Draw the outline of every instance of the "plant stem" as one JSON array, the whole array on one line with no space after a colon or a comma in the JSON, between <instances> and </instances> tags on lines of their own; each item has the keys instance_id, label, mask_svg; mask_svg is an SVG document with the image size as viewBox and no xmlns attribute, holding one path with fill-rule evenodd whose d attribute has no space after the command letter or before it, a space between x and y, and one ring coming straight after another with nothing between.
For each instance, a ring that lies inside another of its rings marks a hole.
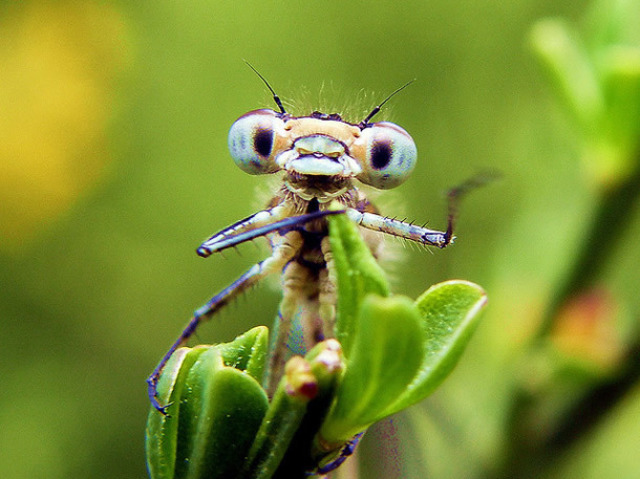
<instances>
[{"instance_id":1,"label":"plant stem","mask_svg":"<svg viewBox=\"0 0 640 479\"><path fill-rule=\"evenodd\" d=\"M623 398L625 394L640 378L640 338L628 350L624 370L613 378L594 385L542 439L532 440L523 427L536 398L523 388L516 390L506 431L508 442L505 461L498 477L516 477L523 478L539 476L553 465L578 440L588 434L599 421ZM559 311L569 299L592 285L604 268L609 264L618 244L625 235L636 203L640 197L640 166L634 174L616 188L603 193L596 208L591 226L582 243L573 265L549 306L542 324L530 346L533 351L540 347L552 329ZM636 164L640 165L640 154Z\"/></svg>"},{"instance_id":2,"label":"plant stem","mask_svg":"<svg viewBox=\"0 0 640 479\"><path fill-rule=\"evenodd\" d=\"M546 336L552 328L555 319L559 310L571 297L590 286L609 262L611 257L616 251L617 245L624 236L631 222L630 220L634 212L634 206L640 196L640 167L616 188L603 193L600 199L589 231L585 236L573 266L556 292L548 308L542 324L537 333L538 339ZM640 165L640 151L636 156L636 164Z\"/></svg>"}]
</instances>

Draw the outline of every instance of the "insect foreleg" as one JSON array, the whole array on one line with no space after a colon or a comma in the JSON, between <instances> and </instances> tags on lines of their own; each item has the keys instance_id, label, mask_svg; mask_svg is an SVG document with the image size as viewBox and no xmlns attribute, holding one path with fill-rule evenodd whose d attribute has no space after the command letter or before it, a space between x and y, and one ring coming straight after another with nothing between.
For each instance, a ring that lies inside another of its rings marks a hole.
<instances>
[{"instance_id":1,"label":"insect foreleg","mask_svg":"<svg viewBox=\"0 0 640 479\"><path fill-rule=\"evenodd\" d=\"M300 233L293 231L279 238L274 242L272 255L265 260L255 265L229 286L215 296L204 305L195 311L193 316L181 334L161 360L147 380L149 398L153 406L164 415L168 405L161 406L157 398L157 383L162 370L173 353L191 337L200 323L211 318L215 313L244 291L269 274L281 270L297 253L302 243Z\"/></svg>"},{"instance_id":2,"label":"insect foreleg","mask_svg":"<svg viewBox=\"0 0 640 479\"><path fill-rule=\"evenodd\" d=\"M362 212L349 208L346 215L362 227L421 243L425 245L443 248L449 245L454 239L452 233L454 216L450 214L447 231L443 232L429 229L416 225L402 221L372 213Z\"/></svg>"},{"instance_id":3,"label":"insect foreleg","mask_svg":"<svg viewBox=\"0 0 640 479\"><path fill-rule=\"evenodd\" d=\"M206 257L216 252L239 243L240 242L234 240L245 233L276 222L286 217L288 213L284 207L279 206L264 210L237 222L230 226L215 234L201 244L197 251L200 256ZM252 238L247 238L242 241L246 241Z\"/></svg>"},{"instance_id":4,"label":"insect foreleg","mask_svg":"<svg viewBox=\"0 0 640 479\"><path fill-rule=\"evenodd\" d=\"M444 248L454 241L453 231L457 217L458 202L470 191L496 179L499 175L493 171L474 176L463 183L447 191L448 209L447 228L445 232L432 230L402 221L372 213L362 212L352 208L347 209L348 217L364 228L370 229L417 242L430 246Z\"/></svg>"},{"instance_id":5,"label":"insect foreleg","mask_svg":"<svg viewBox=\"0 0 640 479\"><path fill-rule=\"evenodd\" d=\"M211 254L273 232L277 232L282 235L308 222L328 215L345 213L341 210L327 210L296 216L283 217L288 212L282 207L276 207L260 212L227 228L216 234L203 243L196 251L201 257L207 257Z\"/></svg>"}]
</instances>

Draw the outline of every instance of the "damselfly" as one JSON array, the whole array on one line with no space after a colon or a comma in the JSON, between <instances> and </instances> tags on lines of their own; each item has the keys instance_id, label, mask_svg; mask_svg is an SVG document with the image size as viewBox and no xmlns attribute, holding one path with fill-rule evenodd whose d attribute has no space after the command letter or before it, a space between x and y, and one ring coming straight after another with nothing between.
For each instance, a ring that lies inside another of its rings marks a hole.
<instances>
[{"instance_id":1,"label":"damselfly","mask_svg":"<svg viewBox=\"0 0 640 479\"><path fill-rule=\"evenodd\" d=\"M282 272L283 299L280 306L278 331L270 358L268 391L273 391L283 368L292 321L296 314L300 315L305 345L309 348L324 338L332 337L335 317L336 291L326 215L339 213L344 214L361 226L362 235L376 258L381 247L380 232L442 249L451 243L454 218L454 194L450 196L447 231L437 231L381 215L358 186L358 182L383 190L396 187L408 178L416 163L417 151L414 141L404 129L390 122L370 122L385 103L408 84L395 91L358 123L348 123L340 115L315 112L308 116L294 117L286 111L279 97L262 76L256 71L270 91L279 110L261 109L244 114L231 127L228 140L231 156L240 169L252 175L282 173L282 185L264 209L226 228L207 239L196 251L202 258L260 236L265 236L271 245L271 255L251 268L196 311L185 329L166 354L148 379L149 398L156 409L164 413L167 406L158 403L156 387L159 376L170 355L190 338L200 323L208 319L242 292L271 273ZM329 208L330 203L338 203L342 209L338 211Z\"/></svg>"}]
</instances>

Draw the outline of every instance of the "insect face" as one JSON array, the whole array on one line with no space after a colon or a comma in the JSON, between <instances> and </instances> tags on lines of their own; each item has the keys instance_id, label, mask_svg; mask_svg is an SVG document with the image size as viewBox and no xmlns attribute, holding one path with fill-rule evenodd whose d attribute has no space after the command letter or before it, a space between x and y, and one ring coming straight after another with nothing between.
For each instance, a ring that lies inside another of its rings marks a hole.
<instances>
[{"instance_id":1,"label":"insect face","mask_svg":"<svg viewBox=\"0 0 640 479\"><path fill-rule=\"evenodd\" d=\"M393 188L406 180L415 166L417 151L414 141L404 129L392 123L384 122L356 125L345 122L337 114L329 115L315 113L310 116L297 118L270 110L264 109L253 111L242 116L231 127L229 135L229 148L234 161L242 170L251 174L267 174L282 170L286 172L285 183L304 198L311 196L316 197L321 201L327 201L336 195L327 190L324 195L316 188L319 183L327 184L333 182L350 184L353 178L379 189ZM305 183L314 186L305 191Z\"/></svg>"}]
</instances>

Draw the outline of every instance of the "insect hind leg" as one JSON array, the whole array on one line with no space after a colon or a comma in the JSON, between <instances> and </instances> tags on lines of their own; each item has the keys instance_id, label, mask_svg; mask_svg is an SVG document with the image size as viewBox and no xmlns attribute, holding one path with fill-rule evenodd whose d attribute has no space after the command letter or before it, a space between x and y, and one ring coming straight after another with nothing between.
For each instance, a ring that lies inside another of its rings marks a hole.
<instances>
[{"instance_id":1,"label":"insect hind leg","mask_svg":"<svg viewBox=\"0 0 640 479\"><path fill-rule=\"evenodd\" d=\"M270 257L252 267L239 278L212 298L204 305L197 309L189 322L181 334L163 357L147 380L149 398L154 408L165 415L168 405L161 405L158 399L157 383L166 364L173 353L193 335L200 323L209 319L218 311L244 291L252 286L266 276L283 268L295 255L302 244L301 235L294 231L280 237L281 241L276 244Z\"/></svg>"},{"instance_id":2,"label":"insect hind leg","mask_svg":"<svg viewBox=\"0 0 640 479\"><path fill-rule=\"evenodd\" d=\"M209 319L218 311L249 287L258 282L267 273L262 269L263 263L258 263L230 285L208 301L205 305L196 310L185 328L163 357L147 380L149 398L154 408L163 414L166 414L166 409L169 405L161 405L158 400L157 385L158 380L166 364L175 351L187 342L201 323Z\"/></svg>"}]
</instances>

